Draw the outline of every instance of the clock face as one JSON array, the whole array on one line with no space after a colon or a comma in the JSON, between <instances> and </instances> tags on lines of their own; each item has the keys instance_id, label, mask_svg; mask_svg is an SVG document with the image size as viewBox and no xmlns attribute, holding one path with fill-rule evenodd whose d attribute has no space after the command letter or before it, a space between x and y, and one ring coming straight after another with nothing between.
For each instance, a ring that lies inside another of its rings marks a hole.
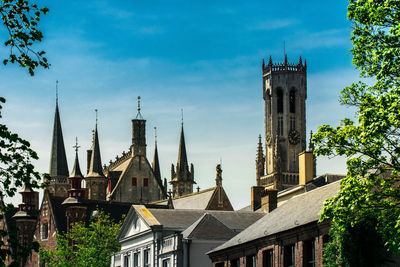
<instances>
[{"instance_id":1,"label":"clock face","mask_svg":"<svg viewBox=\"0 0 400 267\"><path fill-rule=\"evenodd\" d=\"M295 130L291 130L289 133L288 138L290 144L294 145L298 144L300 140L300 136L299 132Z\"/></svg>"}]
</instances>

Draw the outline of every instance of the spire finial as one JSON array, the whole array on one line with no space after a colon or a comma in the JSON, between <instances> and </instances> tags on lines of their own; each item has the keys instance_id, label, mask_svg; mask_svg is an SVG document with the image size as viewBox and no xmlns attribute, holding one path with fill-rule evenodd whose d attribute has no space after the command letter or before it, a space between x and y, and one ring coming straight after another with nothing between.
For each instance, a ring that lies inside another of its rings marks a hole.
<instances>
[{"instance_id":1,"label":"spire finial","mask_svg":"<svg viewBox=\"0 0 400 267\"><path fill-rule=\"evenodd\" d=\"M154 127L155 135L155 142L157 145L157 127Z\"/></svg>"},{"instance_id":2,"label":"spire finial","mask_svg":"<svg viewBox=\"0 0 400 267\"><path fill-rule=\"evenodd\" d=\"M285 49L286 51L285 46L285 39L283 43L283 50L285 58L286 56L286 52Z\"/></svg>"},{"instance_id":3,"label":"spire finial","mask_svg":"<svg viewBox=\"0 0 400 267\"><path fill-rule=\"evenodd\" d=\"M96 119L96 128L98 124L98 109L95 109Z\"/></svg>"},{"instance_id":4,"label":"spire finial","mask_svg":"<svg viewBox=\"0 0 400 267\"><path fill-rule=\"evenodd\" d=\"M78 153L78 148L80 148L80 146L78 146L78 137L76 137L76 142L75 146L72 147L75 148L76 153Z\"/></svg>"},{"instance_id":5,"label":"spire finial","mask_svg":"<svg viewBox=\"0 0 400 267\"><path fill-rule=\"evenodd\" d=\"M181 110L181 124L183 127L184 122L183 115L183 107Z\"/></svg>"},{"instance_id":6,"label":"spire finial","mask_svg":"<svg viewBox=\"0 0 400 267\"><path fill-rule=\"evenodd\" d=\"M138 104L137 109L138 112L136 116L136 119L143 119L142 115L141 114L141 97L139 96L138 95L137 100Z\"/></svg>"},{"instance_id":7,"label":"spire finial","mask_svg":"<svg viewBox=\"0 0 400 267\"><path fill-rule=\"evenodd\" d=\"M58 103L58 85L59 81L57 79L56 81L56 103Z\"/></svg>"},{"instance_id":8,"label":"spire finial","mask_svg":"<svg viewBox=\"0 0 400 267\"><path fill-rule=\"evenodd\" d=\"M310 134L309 147L309 151L311 151L311 153L314 149L314 144L312 140L313 134L312 130L311 129Z\"/></svg>"}]
</instances>

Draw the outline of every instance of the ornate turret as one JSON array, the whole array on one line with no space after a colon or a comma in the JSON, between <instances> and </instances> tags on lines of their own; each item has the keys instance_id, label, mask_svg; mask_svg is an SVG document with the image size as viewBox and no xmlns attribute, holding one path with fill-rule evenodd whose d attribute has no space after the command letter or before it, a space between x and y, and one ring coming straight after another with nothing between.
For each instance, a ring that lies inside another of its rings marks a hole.
<instances>
[{"instance_id":1,"label":"ornate turret","mask_svg":"<svg viewBox=\"0 0 400 267\"><path fill-rule=\"evenodd\" d=\"M53 132L52 141L50 161L50 167L49 174L51 178L50 182L47 188L50 194L57 196L66 197L68 188L69 187L67 178L69 174L63 137L60 117L58 105L58 80L56 86L57 93L56 100L56 107L55 111Z\"/></svg>"},{"instance_id":2,"label":"ornate turret","mask_svg":"<svg viewBox=\"0 0 400 267\"><path fill-rule=\"evenodd\" d=\"M186 149L184 134L183 123L183 117L182 115L181 130L180 141L179 145L178 160L176 167L176 172L172 164L171 173L171 183L173 187L173 192L174 196L179 196L191 193L193 192L193 184L196 184L194 180L194 167L192 163L189 171Z\"/></svg>"},{"instance_id":3,"label":"ornate turret","mask_svg":"<svg viewBox=\"0 0 400 267\"><path fill-rule=\"evenodd\" d=\"M264 165L265 161L261 139L261 135L259 135L258 145L257 149L256 166L256 174L257 186L260 186L260 178L264 176L265 172L265 170Z\"/></svg>"},{"instance_id":4,"label":"ornate turret","mask_svg":"<svg viewBox=\"0 0 400 267\"><path fill-rule=\"evenodd\" d=\"M106 194L106 189L107 179L104 175L102 169L101 157L100 150L98 135L97 122L98 121L97 116L97 108L96 111L96 124L94 133L91 157L89 169L89 173L85 177L86 182L86 186L88 189L88 198L94 200L105 200Z\"/></svg>"},{"instance_id":5,"label":"ornate turret","mask_svg":"<svg viewBox=\"0 0 400 267\"><path fill-rule=\"evenodd\" d=\"M132 144L131 148L132 152L132 157L136 156L137 155L146 157L146 120L144 120L141 114L140 100L140 96L138 96L138 109L137 107L138 112L135 119L132 120Z\"/></svg>"},{"instance_id":6,"label":"ornate turret","mask_svg":"<svg viewBox=\"0 0 400 267\"><path fill-rule=\"evenodd\" d=\"M20 245L27 247L32 243L34 235L35 227L37 223L39 204L39 193L24 185L19 193L22 195L22 203L18 205L18 210L13 217L15 220L18 231L18 240ZM25 266L26 259L21 259L20 265Z\"/></svg>"}]
</instances>

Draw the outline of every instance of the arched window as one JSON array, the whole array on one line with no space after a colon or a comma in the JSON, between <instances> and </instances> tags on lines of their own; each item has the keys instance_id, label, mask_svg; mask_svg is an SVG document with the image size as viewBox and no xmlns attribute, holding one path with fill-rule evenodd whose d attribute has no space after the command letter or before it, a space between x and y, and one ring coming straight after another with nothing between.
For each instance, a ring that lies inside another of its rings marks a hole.
<instances>
[{"instance_id":1,"label":"arched window","mask_svg":"<svg viewBox=\"0 0 400 267\"><path fill-rule=\"evenodd\" d=\"M278 89L277 92L277 112L279 113L283 113L283 93L282 89Z\"/></svg>"},{"instance_id":2,"label":"arched window","mask_svg":"<svg viewBox=\"0 0 400 267\"><path fill-rule=\"evenodd\" d=\"M289 103L290 113L295 113L295 100L296 102L295 95L295 91L293 88L290 92L289 99Z\"/></svg>"}]
</instances>

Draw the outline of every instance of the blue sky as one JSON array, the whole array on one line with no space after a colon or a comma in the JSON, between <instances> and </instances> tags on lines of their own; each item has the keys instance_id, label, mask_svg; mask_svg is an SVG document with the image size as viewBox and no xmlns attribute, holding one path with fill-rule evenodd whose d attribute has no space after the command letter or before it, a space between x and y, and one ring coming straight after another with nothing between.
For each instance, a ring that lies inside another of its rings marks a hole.
<instances>
[{"instance_id":1,"label":"blue sky","mask_svg":"<svg viewBox=\"0 0 400 267\"><path fill-rule=\"evenodd\" d=\"M250 200L250 186L255 185L255 157L257 137L264 129L263 105L261 83L261 60L271 55L274 62L283 61L283 44L284 40L289 61L297 62L300 55L307 60L308 70L307 131L314 130L321 124L337 124L341 118L352 115L352 111L339 105L337 99L340 89L359 78L351 64L350 41L351 24L346 19L347 1L315 1L38 1L50 8L50 12L40 23L45 37L39 47L45 50L51 65L50 70L38 70L33 78L26 71L16 66L1 67L0 94L7 99L3 120L10 128L31 142L33 148L38 151L40 159L36 164L39 171L47 173L49 165L51 135L55 103L55 81L59 80L60 110L69 166L72 170L74 137L79 137L81 166L85 167L85 150L90 147L91 130L95 122L94 108L99 110L99 134L103 162L107 162L129 148L131 137L131 120L136 114L136 99L139 94L142 98L142 115L147 121L148 158L152 162L154 143L154 126L158 127L158 142L162 176L169 179L171 163L176 163L180 128L180 109L184 109L185 132L189 161L195 164L195 178L202 190L215 184L215 166L222 159L224 186L235 207L245 206ZM318 162L318 173L345 173L344 160L320 158ZM2 46L0 56L6 57L8 50ZM0 39L6 40L6 32L1 28Z\"/></svg>"}]
</instances>

